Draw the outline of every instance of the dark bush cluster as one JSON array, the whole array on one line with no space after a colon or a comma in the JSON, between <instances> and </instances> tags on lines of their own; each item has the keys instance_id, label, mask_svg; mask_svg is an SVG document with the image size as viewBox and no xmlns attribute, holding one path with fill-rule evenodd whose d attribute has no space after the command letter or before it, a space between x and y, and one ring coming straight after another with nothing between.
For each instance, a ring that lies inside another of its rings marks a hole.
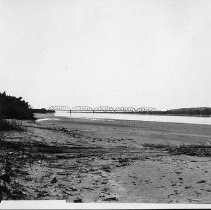
<instances>
[{"instance_id":1,"label":"dark bush cluster","mask_svg":"<svg viewBox=\"0 0 211 210\"><path fill-rule=\"evenodd\" d=\"M4 93L0 93L0 118L15 119L34 119L33 111L31 109L29 105L26 101L21 98L23 97L16 98L18 97L6 95L5 91Z\"/></svg>"},{"instance_id":2,"label":"dark bush cluster","mask_svg":"<svg viewBox=\"0 0 211 210\"><path fill-rule=\"evenodd\" d=\"M53 110L48 110L44 108L40 109L32 109L33 113L39 113L44 114L51 113L55 113L55 111Z\"/></svg>"}]
</instances>

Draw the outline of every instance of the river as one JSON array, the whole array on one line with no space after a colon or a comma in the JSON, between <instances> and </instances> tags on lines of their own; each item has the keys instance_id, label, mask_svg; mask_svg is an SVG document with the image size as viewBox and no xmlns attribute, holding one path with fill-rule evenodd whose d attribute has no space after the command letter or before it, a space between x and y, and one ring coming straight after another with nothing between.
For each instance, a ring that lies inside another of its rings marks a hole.
<instances>
[{"instance_id":1,"label":"river","mask_svg":"<svg viewBox=\"0 0 211 210\"><path fill-rule=\"evenodd\" d=\"M181 123L198 124L204 124L211 125L211 117L202 117L182 116L175 116L155 115L151 115L131 114L127 114L107 113L71 113L63 111L58 111L53 115L58 116L62 116L72 118L82 118L96 120L105 119L112 120L116 119L121 120L129 120L148 121L167 122Z\"/></svg>"}]
</instances>

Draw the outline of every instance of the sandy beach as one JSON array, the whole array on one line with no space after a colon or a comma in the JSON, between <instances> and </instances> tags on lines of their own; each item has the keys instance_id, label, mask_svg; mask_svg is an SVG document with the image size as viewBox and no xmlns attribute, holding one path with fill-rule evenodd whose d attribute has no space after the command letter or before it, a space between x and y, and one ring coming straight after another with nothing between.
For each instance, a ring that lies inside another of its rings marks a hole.
<instances>
[{"instance_id":1,"label":"sandy beach","mask_svg":"<svg viewBox=\"0 0 211 210\"><path fill-rule=\"evenodd\" d=\"M7 168L10 172L10 182L6 184L7 191L3 192L3 199L22 200L65 200L69 202L129 202L152 203L210 203L211 193L211 125L151 122L118 120L105 120L71 119L59 117L51 117L47 115L37 114L38 121L22 121L26 128L25 132L5 132L1 138L0 166L3 172Z\"/></svg>"}]
</instances>

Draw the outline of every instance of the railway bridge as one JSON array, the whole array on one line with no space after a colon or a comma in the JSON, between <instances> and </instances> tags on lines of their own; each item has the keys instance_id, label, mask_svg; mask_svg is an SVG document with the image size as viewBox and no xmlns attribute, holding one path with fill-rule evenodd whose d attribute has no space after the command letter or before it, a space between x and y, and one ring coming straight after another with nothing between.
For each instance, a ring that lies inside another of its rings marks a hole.
<instances>
[{"instance_id":1,"label":"railway bridge","mask_svg":"<svg viewBox=\"0 0 211 210\"><path fill-rule=\"evenodd\" d=\"M152 107L141 107L137 108L131 107L119 107L115 108L110 106L100 106L92 108L93 107L87 106L76 106L69 108L71 107L65 106L52 106L48 109L50 110L59 111L63 111L73 113L147 113L156 111L156 109Z\"/></svg>"}]
</instances>

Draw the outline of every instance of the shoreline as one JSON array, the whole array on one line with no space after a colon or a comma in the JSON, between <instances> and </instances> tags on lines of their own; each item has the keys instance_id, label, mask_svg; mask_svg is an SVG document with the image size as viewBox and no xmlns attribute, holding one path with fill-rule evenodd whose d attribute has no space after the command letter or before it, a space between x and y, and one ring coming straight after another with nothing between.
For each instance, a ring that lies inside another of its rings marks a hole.
<instances>
[{"instance_id":1,"label":"shoreline","mask_svg":"<svg viewBox=\"0 0 211 210\"><path fill-rule=\"evenodd\" d=\"M49 115L36 115L37 119L52 118L48 120L36 121L21 121L28 130L24 132L5 132L1 144L1 156L0 167L5 167L3 159L9 158L11 174L11 182L6 186L13 197L8 194L6 199L31 200L56 200L64 199L68 202L125 203L123 202L135 203L210 203L211 182L209 178L211 174L211 126L207 125L156 122L136 121L114 120L110 121L104 120L95 120L49 116Z\"/></svg>"},{"instance_id":2,"label":"shoreline","mask_svg":"<svg viewBox=\"0 0 211 210\"><path fill-rule=\"evenodd\" d=\"M64 120L64 119L68 120L81 121L102 121L100 122L107 121L114 121L118 122L119 120L120 124L122 122L133 122L137 124L140 123L153 123L170 124L181 124L186 125L201 126L211 126L211 125L207 124L198 123L192 123L176 122L172 122L156 121L138 120L134 120L120 119L102 118L98 118L80 117L72 117L60 116L56 116L48 114L45 114L35 113L35 116L36 120L41 120L45 118L47 121L48 117L50 121L52 118L60 120ZM192 117L196 117L194 116L189 116ZM189 117L188 115L187 117Z\"/></svg>"}]
</instances>

